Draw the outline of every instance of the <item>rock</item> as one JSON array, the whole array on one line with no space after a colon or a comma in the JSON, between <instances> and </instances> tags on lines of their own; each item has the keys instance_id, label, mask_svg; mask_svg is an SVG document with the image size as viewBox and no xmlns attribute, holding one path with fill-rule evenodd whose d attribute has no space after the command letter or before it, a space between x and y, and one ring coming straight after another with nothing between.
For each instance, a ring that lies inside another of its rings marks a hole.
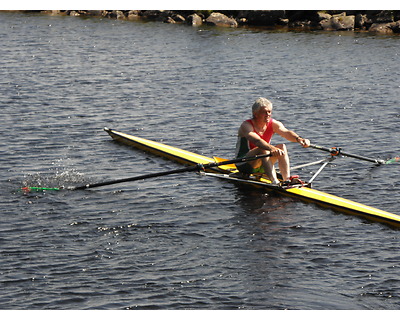
<instances>
[{"instance_id":1,"label":"rock","mask_svg":"<svg viewBox=\"0 0 400 320\"><path fill-rule=\"evenodd\" d=\"M237 21L235 19L227 17L227 16L221 13L215 12L213 12L206 20L206 22L207 24L221 27L237 27L238 25Z\"/></svg>"},{"instance_id":2,"label":"rock","mask_svg":"<svg viewBox=\"0 0 400 320\"><path fill-rule=\"evenodd\" d=\"M174 21L178 23L182 23L186 21L186 20L182 15L178 14L174 14L172 17Z\"/></svg>"},{"instance_id":3,"label":"rock","mask_svg":"<svg viewBox=\"0 0 400 320\"><path fill-rule=\"evenodd\" d=\"M288 26L289 22L289 19L286 19L280 18L277 23L277 25L286 26Z\"/></svg>"},{"instance_id":4,"label":"rock","mask_svg":"<svg viewBox=\"0 0 400 320\"><path fill-rule=\"evenodd\" d=\"M394 15L393 11L383 10L378 14L376 15L375 22L380 23L394 22Z\"/></svg>"},{"instance_id":5,"label":"rock","mask_svg":"<svg viewBox=\"0 0 400 320\"><path fill-rule=\"evenodd\" d=\"M395 22L394 22L389 25L391 25L390 27L394 33L400 33L400 20Z\"/></svg>"},{"instance_id":6,"label":"rock","mask_svg":"<svg viewBox=\"0 0 400 320\"><path fill-rule=\"evenodd\" d=\"M375 23L371 25L371 27L367 30L370 32L382 34L392 34L394 33L391 27L391 23Z\"/></svg>"},{"instance_id":7,"label":"rock","mask_svg":"<svg viewBox=\"0 0 400 320\"><path fill-rule=\"evenodd\" d=\"M103 11L101 10L86 10L85 13L85 15L95 17L101 17L103 13Z\"/></svg>"},{"instance_id":8,"label":"rock","mask_svg":"<svg viewBox=\"0 0 400 320\"><path fill-rule=\"evenodd\" d=\"M189 15L186 20L187 24L194 26L198 26L202 25L203 21L203 20L200 16L195 13L196 14Z\"/></svg>"},{"instance_id":9,"label":"rock","mask_svg":"<svg viewBox=\"0 0 400 320\"><path fill-rule=\"evenodd\" d=\"M104 17L106 17L110 19L116 19L117 17L116 11L114 10L112 11L106 11L103 13Z\"/></svg>"},{"instance_id":10,"label":"rock","mask_svg":"<svg viewBox=\"0 0 400 320\"><path fill-rule=\"evenodd\" d=\"M294 21L290 21L289 26L295 28L301 27L299 28L305 28L309 29L312 24L313 23L309 20L298 20Z\"/></svg>"},{"instance_id":11,"label":"rock","mask_svg":"<svg viewBox=\"0 0 400 320\"><path fill-rule=\"evenodd\" d=\"M70 12L69 15L72 16L80 16L80 13L74 10Z\"/></svg>"},{"instance_id":12,"label":"rock","mask_svg":"<svg viewBox=\"0 0 400 320\"><path fill-rule=\"evenodd\" d=\"M173 23L171 24L177 23L181 23L185 21L185 19L182 15L178 14L174 14L171 16L167 16L163 22L166 23Z\"/></svg>"},{"instance_id":13,"label":"rock","mask_svg":"<svg viewBox=\"0 0 400 320\"><path fill-rule=\"evenodd\" d=\"M131 10L128 12L127 19L130 20L136 20L140 19L139 12L138 10Z\"/></svg>"},{"instance_id":14,"label":"rock","mask_svg":"<svg viewBox=\"0 0 400 320\"><path fill-rule=\"evenodd\" d=\"M347 16L343 13L341 14L332 16L330 19L321 20L320 24L323 30L337 31L342 30L354 30L355 22L355 15Z\"/></svg>"},{"instance_id":15,"label":"rock","mask_svg":"<svg viewBox=\"0 0 400 320\"><path fill-rule=\"evenodd\" d=\"M164 19L164 23L167 23L174 24L177 22L171 17L167 17L165 21Z\"/></svg>"},{"instance_id":16,"label":"rock","mask_svg":"<svg viewBox=\"0 0 400 320\"><path fill-rule=\"evenodd\" d=\"M41 13L51 15L60 15L64 14L60 11L62 10L43 10L45 11L41 11Z\"/></svg>"},{"instance_id":17,"label":"rock","mask_svg":"<svg viewBox=\"0 0 400 320\"><path fill-rule=\"evenodd\" d=\"M369 20L366 14L356 14L355 19L355 26L354 24L355 29L366 29L368 23L371 24L370 19Z\"/></svg>"},{"instance_id":18,"label":"rock","mask_svg":"<svg viewBox=\"0 0 400 320\"><path fill-rule=\"evenodd\" d=\"M115 11L116 17L116 19L121 20L126 20L126 17L123 11L117 10Z\"/></svg>"},{"instance_id":19,"label":"rock","mask_svg":"<svg viewBox=\"0 0 400 320\"><path fill-rule=\"evenodd\" d=\"M329 14L325 12L321 11L319 11L318 13L317 11L317 16L318 22L325 20L328 20L332 18L332 15Z\"/></svg>"}]
</instances>

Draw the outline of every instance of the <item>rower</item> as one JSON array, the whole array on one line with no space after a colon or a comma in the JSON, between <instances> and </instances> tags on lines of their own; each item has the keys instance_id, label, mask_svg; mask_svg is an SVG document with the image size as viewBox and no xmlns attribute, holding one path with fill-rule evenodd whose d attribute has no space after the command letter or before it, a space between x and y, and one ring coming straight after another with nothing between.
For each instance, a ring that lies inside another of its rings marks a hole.
<instances>
[{"instance_id":1,"label":"rower","mask_svg":"<svg viewBox=\"0 0 400 320\"><path fill-rule=\"evenodd\" d=\"M274 185L285 185L297 183L296 178L290 174L290 163L287 149L285 144L271 145L271 137L276 133L289 141L298 143L304 147L310 147L310 141L301 137L293 131L289 130L279 121L272 118L272 113L273 105L268 99L260 97L254 103L252 107L252 118L244 121L241 125L238 131L238 138L236 146L236 158L250 157L258 155L270 153L272 157L258 159L254 161L242 163L236 166L240 172L247 175L259 173L265 173ZM284 182L279 182L274 165L277 161Z\"/></svg>"}]
</instances>

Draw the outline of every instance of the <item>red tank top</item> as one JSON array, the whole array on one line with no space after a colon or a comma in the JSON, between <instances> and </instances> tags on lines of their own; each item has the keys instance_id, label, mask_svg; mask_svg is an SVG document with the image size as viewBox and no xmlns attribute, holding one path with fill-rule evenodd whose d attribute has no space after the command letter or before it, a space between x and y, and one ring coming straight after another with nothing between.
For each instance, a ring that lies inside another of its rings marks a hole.
<instances>
[{"instance_id":1,"label":"red tank top","mask_svg":"<svg viewBox=\"0 0 400 320\"><path fill-rule=\"evenodd\" d=\"M252 125L253 129L253 131L259 135L262 139L268 143L270 143L272 137L274 133L273 128L273 119L271 118L268 123L265 131L262 136L256 131L253 123L251 119L247 120L246 121L250 123ZM250 149L252 149L256 147L254 144L249 141L249 145Z\"/></svg>"}]
</instances>

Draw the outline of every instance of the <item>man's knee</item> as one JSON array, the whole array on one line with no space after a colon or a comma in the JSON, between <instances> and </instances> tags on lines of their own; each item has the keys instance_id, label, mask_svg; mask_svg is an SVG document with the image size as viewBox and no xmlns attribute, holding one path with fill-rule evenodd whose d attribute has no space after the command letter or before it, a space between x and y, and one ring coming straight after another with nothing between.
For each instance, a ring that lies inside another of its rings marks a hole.
<instances>
[{"instance_id":1,"label":"man's knee","mask_svg":"<svg viewBox=\"0 0 400 320\"><path fill-rule=\"evenodd\" d=\"M287 150L286 144L280 144L276 146L278 148L286 152Z\"/></svg>"},{"instance_id":2,"label":"man's knee","mask_svg":"<svg viewBox=\"0 0 400 320\"><path fill-rule=\"evenodd\" d=\"M270 152L264 149L256 147L258 148L252 150L256 151L255 152L254 151L255 155L260 155L265 154Z\"/></svg>"}]
</instances>

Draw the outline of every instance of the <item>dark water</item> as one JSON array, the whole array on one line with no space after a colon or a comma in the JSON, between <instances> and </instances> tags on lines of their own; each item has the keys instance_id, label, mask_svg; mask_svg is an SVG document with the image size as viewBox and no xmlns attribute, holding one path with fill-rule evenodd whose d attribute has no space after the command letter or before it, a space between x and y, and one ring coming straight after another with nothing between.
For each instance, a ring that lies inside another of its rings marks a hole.
<instances>
[{"instance_id":1,"label":"dark water","mask_svg":"<svg viewBox=\"0 0 400 320\"><path fill-rule=\"evenodd\" d=\"M101 130L104 126L156 140L210 156L232 157L237 127L250 114L249 107L258 95L270 98L275 106L273 116L316 144L343 147L347 152L382 158L399 155L400 108L399 104L400 38L359 33L288 33L240 29L197 28L163 24L0 13L0 105L3 130L1 142L0 309L398 309L400 305L400 277L399 230L291 199L279 197L190 173L83 191L44 192L24 194L17 189L25 185L65 186L125 177L177 168L176 164L115 143ZM400 166L391 165L374 168L370 164L350 159L339 159L322 173L315 184L316 188L399 214ZM289 144L293 165L321 159L325 154ZM306 179L316 167L298 172Z\"/></svg>"}]
</instances>

